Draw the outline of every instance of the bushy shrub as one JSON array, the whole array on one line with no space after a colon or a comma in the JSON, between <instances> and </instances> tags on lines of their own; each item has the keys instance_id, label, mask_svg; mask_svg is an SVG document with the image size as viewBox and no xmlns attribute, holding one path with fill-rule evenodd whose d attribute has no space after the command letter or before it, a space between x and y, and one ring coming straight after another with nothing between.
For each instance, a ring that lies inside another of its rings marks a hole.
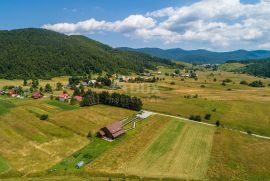
<instances>
[{"instance_id":1,"label":"bushy shrub","mask_svg":"<svg viewBox=\"0 0 270 181\"><path fill-rule=\"evenodd\" d=\"M239 82L241 83L240 84L244 85L248 85L248 82L244 80L243 80Z\"/></svg>"},{"instance_id":2,"label":"bushy shrub","mask_svg":"<svg viewBox=\"0 0 270 181\"><path fill-rule=\"evenodd\" d=\"M249 86L254 87L265 87L265 86L261 80L257 81L255 81L249 84Z\"/></svg>"},{"instance_id":3,"label":"bushy shrub","mask_svg":"<svg viewBox=\"0 0 270 181\"><path fill-rule=\"evenodd\" d=\"M43 114L40 116L40 120L48 120L49 116L47 114Z\"/></svg>"},{"instance_id":4,"label":"bushy shrub","mask_svg":"<svg viewBox=\"0 0 270 181\"><path fill-rule=\"evenodd\" d=\"M227 78L228 79L224 79L223 81L224 83L228 83L232 82L232 80Z\"/></svg>"},{"instance_id":5,"label":"bushy shrub","mask_svg":"<svg viewBox=\"0 0 270 181\"><path fill-rule=\"evenodd\" d=\"M211 119L211 114L209 113L205 115L204 119L209 120Z\"/></svg>"},{"instance_id":6,"label":"bushy shrub","mask_svg":"<svg viewBox=\"0 0 270 181\"><path fill-rule=\"evenodd\" d=\"M192 120L196 121L201 122L201 120L202 120L200 115L192 115L188 118L191 120Z\"/></svg>"}]
</instances>

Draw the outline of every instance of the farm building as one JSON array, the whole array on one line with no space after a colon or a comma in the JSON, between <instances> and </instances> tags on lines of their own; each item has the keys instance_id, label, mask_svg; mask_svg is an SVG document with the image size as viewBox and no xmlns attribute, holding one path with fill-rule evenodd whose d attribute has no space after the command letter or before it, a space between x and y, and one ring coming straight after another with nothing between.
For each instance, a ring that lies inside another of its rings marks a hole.
<instances>
[{"instance_id":1,"label":"farm building","mask_svg":"<svg viewBox=\"0 0 270 181\"><path fill-rule=\"evenodd\" d=\"M66 93L62 93L58 96L59 100L59 101L64 102L68 99L70 98L68 94Z\"/></svg>"},{"instance_id":2,"label":"farm building","mask_svg":"<svg viewBox=\"0 0 270 181\"><path fill-rule=\"evenodd\" d=\"M121 122L116 122L112 124L100 129L99 133L98 131L98 136L102 138L104 137L107 138L111 139L115 139L120 136L124 134L125 132L123 128L123 126Z\"/></svg>"},{"instance_id":3,"label":"farm building","mask_svg":"<svg viewBox=\"0 0 270 181\"><path fill-rule=\"evenodd\" d=\"M35 92L32 94L32 98L35 99L39 99L43 97L43 94L40 92Z\"/></svg>"}]
</instances>

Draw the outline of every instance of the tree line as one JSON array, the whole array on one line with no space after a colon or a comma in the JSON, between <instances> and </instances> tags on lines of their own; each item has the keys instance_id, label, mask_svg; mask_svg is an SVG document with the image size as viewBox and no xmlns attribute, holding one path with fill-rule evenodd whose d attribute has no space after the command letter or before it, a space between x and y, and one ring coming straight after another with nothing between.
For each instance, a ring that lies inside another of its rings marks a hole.
<instances>
[{"instance_id":1,"label":"tree line","mask_svg":"<svg viewBox=\"0 0 270 181\"><path fill-rule=\"evenodd\" d=\"M100 104L110 105L113 106L125 108L138 111L142 109L143 104L140 98L130 96L125 94L115 93L110 94L109 92L105 91L98 93L91 90L89 90L83 95L83 99L81 103L80 102L80 106L84 107L85 106L90 106Z\"/></svg>"}]
</instances>

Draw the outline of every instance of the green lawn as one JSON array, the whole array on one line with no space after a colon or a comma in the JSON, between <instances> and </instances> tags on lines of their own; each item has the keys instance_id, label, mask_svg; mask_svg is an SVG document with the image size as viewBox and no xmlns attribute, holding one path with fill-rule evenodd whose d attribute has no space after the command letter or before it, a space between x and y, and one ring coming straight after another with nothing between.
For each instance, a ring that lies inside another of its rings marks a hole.
<instances>
[{"instance_id":1,"label":"green lawn","mask_svg":"<svg viewBox=\"0 0 270 181\"><path fill-rule=\"evenodd\" d=\"M109 142L99 138L94 137L91 141L87 146L68 157L50 169L57 171L65 171L63 170L69 171L73 171L80 170L76 168L76 164L81 161L83 161L87 164L93 161L94 160L103 153L116 145L124 139L124 137L122 137L119 139L113 142Z\"/></svg>"},{"instance_id":2,"label":"green lawn","mask_svg":"<svg viewBox=\"0 0 270 181\"><path fill-rule=\"evenodd\" d=\"M7 163L4 159L4 157L3 159L0 155L0 174L4 173L5 172L9 169L9 165Z\"/></svg>"},{"instance_id":3,"label":"green lawn","mask_svg":"<svg viewBox=\"0 0 270 181\"><path fill-rule=\"evenodd\" d=\"M15 104L10 101L5 99L1 99L1 96L0 99L0 116L5 114L8 113L11 108L15 107Z\"/></svg>"},{"instance_id":4,"label":"green lawn","mask_svg":"<svg viewBox=\"0 0 270 181\"><path fill-rule=\"evenodd\" d=\"M60 109L64 111L67 111L76 109L80 106L76 105L71 105L67 103L58 101L54 100L56 101L48 101L48 104L59 108Z\"/></svg>"}]
</instances>

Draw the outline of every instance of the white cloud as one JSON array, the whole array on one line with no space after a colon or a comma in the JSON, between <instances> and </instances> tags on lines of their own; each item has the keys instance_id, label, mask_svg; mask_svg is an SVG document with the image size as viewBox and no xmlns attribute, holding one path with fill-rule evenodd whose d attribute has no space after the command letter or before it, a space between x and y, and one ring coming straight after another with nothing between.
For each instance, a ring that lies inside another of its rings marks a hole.
<instances>
[{"instance_id":1,"label":"white cloud","mask_svg":"<svg viewBox=\"0 0 270 181\"><path fill-rule=\"evenodd\" d=\"M42 26L42 29L43 28L60 32L65 33L71 33L86 32L90 31L103 30L119 32L127 33L141 28L152 28L156 26L156 22L150 17L145 17L142 15L132 15L122 20L116 21L114 22L98 21L93 18L88 20L82 21L75 23L67 23L47 24Z\"/></svg>"},{"instance_id":2,"label":"white cloud","mask_svg":"<svg viewBox=\"0 0 270 181\"><path fill-rule=\"evenodd\" d=\"M204 42L204 44L209 44L209 49L230 49L245 48L250 49L265 48L269 49L270 35L270 1L266 0L262 0L254 4L244 4L239 0L202 0L188 6L176 7L169 7L151 12L147 12L145 15L131 15L124 19L112 22L104 21L98 21L92 18L88 20L75 23L61 23L44 25L43 28L49 29L68 34L73 33L79 33L101 31L111 31L121 33L129 37L141 39L148 41L153 41L158 40L164 42L164 44L172 44L179 45L183 42L188 42L196 48L201 48L195 46L202 44L200 42Z\"/></svg>"}]
</instances>

